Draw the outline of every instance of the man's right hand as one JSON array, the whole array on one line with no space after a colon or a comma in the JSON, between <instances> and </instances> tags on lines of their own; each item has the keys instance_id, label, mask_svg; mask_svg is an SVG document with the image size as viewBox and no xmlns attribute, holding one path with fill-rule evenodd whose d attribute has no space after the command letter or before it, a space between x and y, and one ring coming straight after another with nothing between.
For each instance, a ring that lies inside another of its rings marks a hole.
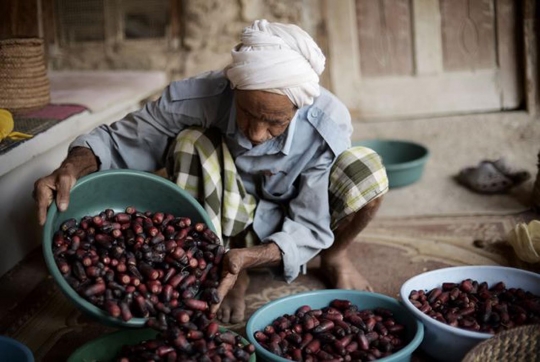
<instances>
[{"instance_id":1,"label":"man's right hand","mask_svg":"<svg viewBox=\"0 0 540 362\"><path fill-rule=\"evenodd\" d=\"M220 284L217 289L220 303L211 305L210 313L216 315L218 319L226 323L236 323L244 319L245 309L245 293L250 279L242 280L241 273L246 271L250 268L268 266L279 266L282 262L282 254L277 244L270 242L265 244L244 248L235 248L228 251L223 258L222 272Z\"/></svg>"},{"instance_id":2,"label":"man's right hand","mask_svg":"<svg viewBox=\"0 0 540 362\"><path fill-rule=\"evenodd\" d=\"M33 196L37 204L38 210L38 220L40 225L44 225L46 220L47 212L48 207L55 201L58 208L61 212L67 209L69 202L70 190L75 184L77 180L81 177L98 170L99 164L95 156L91 150L86 148L78 147L71 150L67 157L63 162L62 165L51 174L37 180L34 185Z\"/></svg>"}]
</instances>

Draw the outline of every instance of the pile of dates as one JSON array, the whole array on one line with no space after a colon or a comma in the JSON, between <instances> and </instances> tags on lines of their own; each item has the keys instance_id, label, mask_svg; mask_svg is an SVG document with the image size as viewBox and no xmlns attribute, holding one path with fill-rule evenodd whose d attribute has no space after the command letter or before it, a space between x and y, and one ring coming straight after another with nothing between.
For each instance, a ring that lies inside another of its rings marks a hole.
<instances>
[{"instance_id":1,"label":"pile of dates","mask_svg":"<svg viewBox=\"0 0 540 362\"><path fill-rule=\"evenodd\" d=\"M216 303L220 263L225 251L218 238L204 223L192 223L190 219L157 212L138 212L129 206L123 213L116 213L110 208L97 215L84 217L79 221L72 219L64 221L53 237L53 253L57 266L67 282L80 295L93 304L107 311L110 315L127 321L134 317L146 318L161 312L168 313L171 309L179 307L204 311L209 308L209 303ZM200 292L200 298L195 298Z\"/></svg>"},{"instance_id":2,"label":"pile of dates","mask_svg":"<svg viewBox=\"0 0 540 362\"><path fill-rule=\"evenodd\" d=\"M160 332L157 339L123 349L122 361L169 361L212 360L200 356L223 355L220 360L243 361L248 359L252 346L245 346L233 341L229 334L222 335L217 329L217 324L209 311L212 304L220 303L217 288L219 284L221 263L225 250L216 234L203 223L193 223L191 219L160 212L140 212L132 207L127 207L122 213L107 209L97 215L85 216L81 220L71 219L65 220L53 236L52 252L59 270L70 286L81 296L113 317L128 321L135 317L146 319L146 325Z\"/></svg>"},{"instance_id":3,"label":"pile of dates","mask_svg":"<svg viewBox=\"0 0 540 362\"><path fill-rule=\"evenodd\" d=\"M388 356L398 351L406 345L406 333L404 325L400 324L394 319L393 312L384 308L366 309L362 310L347 300L333 299L328 306L320 309L313 309L307 305L298 308L293 315L286 314L277 318L262 330L255 331L254 337L263 347L272 353L284 358L296 361L370 361Z\"/></svg>"},{"instance_id":4,"label":"pile of dates","mask_svg":"<svg viewBox=\"0 0 540 362\"><path fill-rule=\"evenodd\" d=\"M493 334L515 327L523 325L540 323L540 297L520 288L507 288L504 282L497 282L490 287L487 282L479 282L469 278L457 283L449 282L442 283L441 287L434 288L430 290L413 290L408 297L411 303L421 311L434 319L451 326L467 330Z\"/></svg>"},{"instance_id":5,"label":"pile of dates","mask_svg":"<svg viewBox=\"0 0 540 362\"><path fill-rule=\"evenodd\" d=\"M164 319L159 323L166 323L165 319L169 319L168 327L164 330L154 339L143 341L137 344L123 346L115 361L122 362L142 362L153 361L176 362L219 362L248 361L256 349L252 344L244 343L239 335L227 330L220 329L218 323L207 318L204 313L199 311L191 314L182 316L182 322L178 323L176 318L160 314L158 319Z\"/></svg>"}]
</instances>

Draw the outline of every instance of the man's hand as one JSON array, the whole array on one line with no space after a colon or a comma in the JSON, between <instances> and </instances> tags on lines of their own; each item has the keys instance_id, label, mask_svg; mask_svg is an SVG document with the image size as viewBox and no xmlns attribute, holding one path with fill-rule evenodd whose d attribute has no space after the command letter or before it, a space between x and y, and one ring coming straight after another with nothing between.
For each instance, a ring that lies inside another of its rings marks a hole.
<instances>
[{"instance_id":1,"label":"man's hand","mask_svg":"<svg viewBox=\"0 0 540 362\"><path fill-rule=\"evenodd\" d=\"M92 151L86 148L78 147L72 150L59 168L49 175L37 180L34 185L33 196L36 202L38 209L38 220L40 225L44 225L46 220L47 210L55 198L57 206L60 211L64 211L68 208L70 191L80 177L98 170L98 162Z\"/></svg>"},{"instance_id":2,"label":"man's hand","mask_svg":"<svg viewBox=\"0 0 540 362\"><path fill-rule=\"evenodd\" d=\"M244 298L247 287L248 280L238 279L242 272L253 267L276 266L280 265L282 261L281 251L275 243L269 243L253 247L233 249L229 250L225 255L223 260L222 273L220 284L218 288L218 295L221 302L211 306L210 312L215 315L220 307L225 310L223 314L230 316L239 316L231 319L239 319L241 313L243 319L245 304Z\"/></svg>"},{"instance_id":3,"label":"man's hand","mask_svg":"<svg viewBox=\"0 0 540 362\"><path fill-rule=\"evenodd\" d=\"M222 274L220 284L218 288L218 295L220 300L219 304L211 305L210 313L215 314L228 293L233 289L240 274L244 268L244 255L247 249L230 249L225 255L223 261Z\"/></svg>"}]
</instances>

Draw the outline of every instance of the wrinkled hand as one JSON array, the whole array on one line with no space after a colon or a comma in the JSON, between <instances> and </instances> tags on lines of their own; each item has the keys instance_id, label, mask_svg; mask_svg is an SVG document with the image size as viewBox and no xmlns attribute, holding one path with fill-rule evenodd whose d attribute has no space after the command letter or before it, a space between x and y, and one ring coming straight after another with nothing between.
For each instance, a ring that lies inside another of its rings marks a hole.
<instances>
[{"instance_id":1,"label":"wrinkled hand","mask_svg":"<svg viewBox=\"0 0 540 362\"><path fill-rule=\"evenodd\" d=\"M33 196L36 202L38 209L38 219L40 226L45 224L48 208L52 203L55 198L57 206L60 211L64 211L67 209L69 202L70 190L75 184L77 180L73 173L73 171L68 168L61 167L55 171L50 175L37 180L34 185Z\"/></svg>"},{"instance_id":2,"label":"wrinkled hand","mask_svg":"<svg viewBox=\"0 0 540 362\"><path fill-rule=\"evenodd\" d=\"M220 303L211 306L210 313L216 314L219 308L228 303L223 303L227 294L232 294L230 303L234 304L225 306L230 309L239 308L239 304L244 302L243 298L247 287L247 280L245 285L240 285L235 288L236 284L241 272L253 267L274 266L280 265L282 261L282 256L281 251L275 243L271 242L269 243L247 248L230 249L225 255L222 263L222 272L220 284L218 287L218 295L220 299ZM234 293L230 292L234 289Z\"/></svg>"},{"instance_id":3,"label":"wrinkled hand","mask_svg":"<svg viewBox=\"0 0 540 362\"><path fill-rule=\"evenodd\" d=\"M247 249L231 249L225 254L223 259L221 280L217 290L220 301L220 303L211 306L210 313L216 314L223 301L227 295L235 285L241 271L245 269L245 260L244 256Z\"/></svg>"},{"instance_id":4,"label":"wrinkled hand","mask_svg":"<svg viewBox=\"0 0 540 362\"><path fill-rule=\"evenodd\" d=\"M78 147L71 150L68 156L63 162L61 166L49 175L39 179L35 183L32 195L36 202L38 210L38 220L40 225L44 225L46 220L47 210L54 200L56 200L56 205L60 211L65 211L69 203L70 191L80 177L98 170L99 165L98 161L92 151L86 148Z\"/></svg>"}]
</instances>

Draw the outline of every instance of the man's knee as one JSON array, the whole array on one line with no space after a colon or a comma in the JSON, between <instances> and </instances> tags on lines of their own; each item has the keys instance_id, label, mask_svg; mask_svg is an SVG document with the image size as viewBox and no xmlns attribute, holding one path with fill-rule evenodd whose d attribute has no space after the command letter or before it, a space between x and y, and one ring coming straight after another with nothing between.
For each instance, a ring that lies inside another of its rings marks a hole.
<instances>
[{"instance_id":1,"label":"man's knee","mask_svg":"<svg viewBox=\"0 0 540 362\"><path fill-rule=\"evenodd\" d=\"M375 198L364 205L363 207L341 219L336 225L334 229L334 233L336 234L346 229L355 229L357 233L361 231L375 216L383 201L384 195Z\"/></svg>"},{"instance_id":2,"label":"man's knee","mask_svg":"<svg viewBox=\"0 0 540 362\"><path fill-rule=\"evenodd\" d=\"M384 197L384 195L382 195L367 203L366 205L355 213L355 215L354 219L360 221L364 220L366 224L374 218L374 217L381 205Z\"/></svg>"},{"instance_id":3,"label":"man's knee","mask_svg":"<svg viewBox=\"0 0 540 362\"><path fill-rule=\"evenodd\" d=\"M376 212L379 208L383 201L384 197L384 195L380 195L366 204L363 208L358 211L360 211L365 209L366 211L364 212Z\"/></svg>"},{"instance_id":4,"label":"man's knee","mask_svg":"<svg viewBox=\"0 0 540 362\"><path fill-rule=\"evenodd\" d=\"M332 223L332 228L335 228L337 223L346 218L350 220L354 218L354 215L368 215L375 212L382 202L382 197L388 190L388 181L385 168L379 155L372 150L364 147L353 147L340 155L334 164L330 176L330 182L329 193L331 209Z\"/></svg>"}]
</instances>

